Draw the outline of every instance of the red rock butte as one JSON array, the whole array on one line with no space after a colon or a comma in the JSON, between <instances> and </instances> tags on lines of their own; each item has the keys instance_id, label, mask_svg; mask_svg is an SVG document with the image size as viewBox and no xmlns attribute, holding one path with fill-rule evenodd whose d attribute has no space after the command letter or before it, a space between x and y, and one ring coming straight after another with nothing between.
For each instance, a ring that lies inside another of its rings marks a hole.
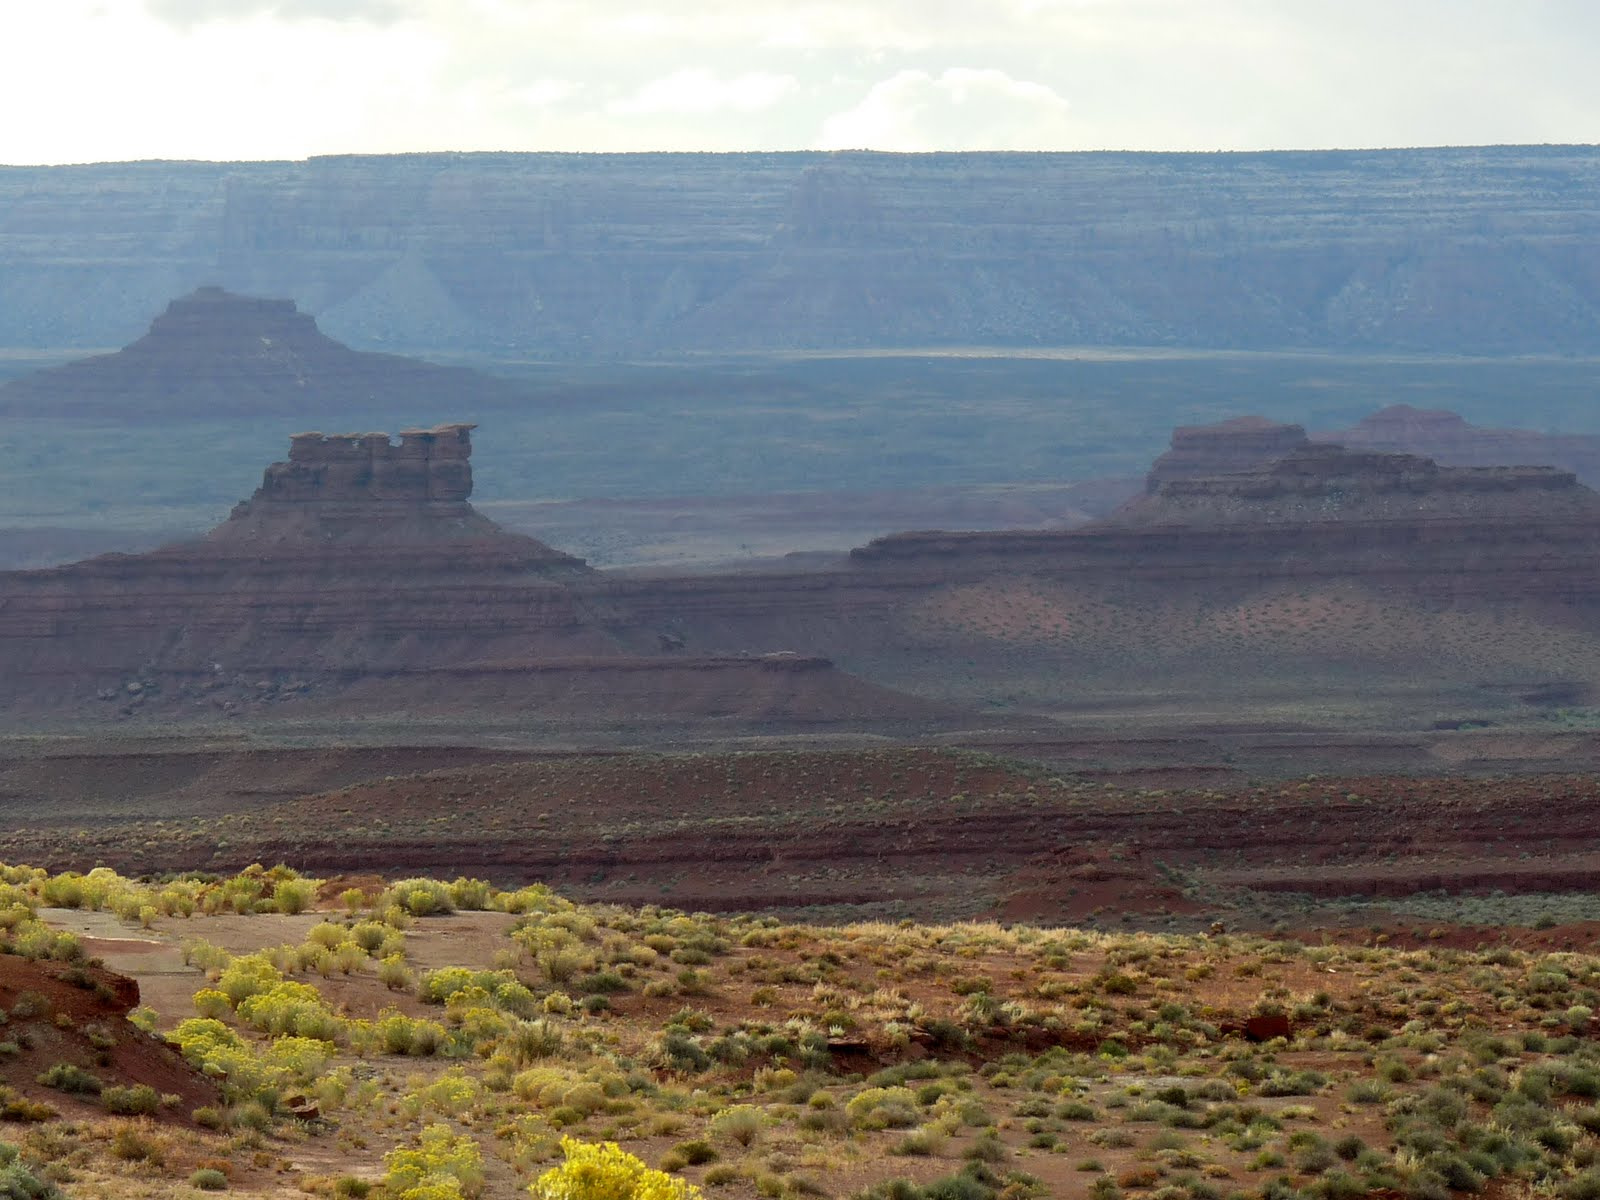
<instances>
[{"instance_id":1,"label":"red rock butte","mask_svg":"<svg viewBox=\"0 0 1600 1200\"><path fill-rule=\"evenodd\" d=\"M735 646L701 643L687 651L673 624L713 612L722 589L690 580L607 580L579 559L498 526L471 507L471 423L452 423L399 433L295 434L286 460L267 466L260 488L205 538L138 555L108 555L63 567L0 574L0 709L131 715L135 712L234 715L285 702L308 714L529 712L534 720L666 726L699 720L757 727L940 722L953 710L845 676L822 655L797 653L746 629ZM766 616L772 599L742 576L729 582L736 611Z\"/></svg>"},{"instance_id":2,"label":"red rock butte","mask_svg":"<svg viewBox=\"0 0 1600 1200\"><path fill-rule=\"evenodd\" d=\"M505 532L470 507L471 428L463 423L387 434L296 435L287 460L268 467L259 490L206 538L139 556L106 556L65 567L0 575L0 707L72 710L158 694L143 710L293 702L304 712L508 711L664 723L733 719L749 723L938 722L962 694L948 683L952 660L1007 679L1036 657L1054 688L1075 689L1091 670L1120 687L1132 648L1157 645L1136 620L1116 621L1079 643L1023 621L1021 658L992 650L979 626L951 625L964 606L1026 608L1035 592L1069 607L1151 613L1173 601L1209 610L1274 590L1309 594L1325 585L1382 597L1386 609L1458 605L1498 617L1538 613L1563 628L1587 631L1600 617L1600 497L1565 472L1543 467L1446 468L1424 458L1311 444L1299 428L1254 420L1177 433L1149 488L1110 519L1067 531L914 532L876 540L831 566L700 574L602 573L536 540ZM1239 653L1222 626L1214 636L1191 624L1167 643L1191 658L1206 646L1233 669ZM1339 651L1380 667L1394 650L1377 642ZM827 669L837 659L872 682ZM916 684L920 699L887 690Z\"/></svg>"},{"instance_id":3,"label":"red rock butte","mask_svg":"<svg viewBox=\"0 0 1600 1200\"><path fill-rule=\"evenodd\" d=\"M331 434L309 432L292 435L288 460L269 465L254 496L236 506L228 520L207 535L206 542L220 546L238 543L371 544L447 542L486 538L510 544L530 541L503 530L467 503L473 487L470 461L472 424L456 423L401 431L397 444L387 433Z\"/></svg>"}]
</instances>

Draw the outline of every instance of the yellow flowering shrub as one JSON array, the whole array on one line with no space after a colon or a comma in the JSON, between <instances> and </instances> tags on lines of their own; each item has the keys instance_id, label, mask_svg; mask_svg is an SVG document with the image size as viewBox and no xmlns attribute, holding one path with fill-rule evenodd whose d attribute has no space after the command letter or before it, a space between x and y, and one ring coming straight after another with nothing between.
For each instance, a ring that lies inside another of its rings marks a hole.
<instances>
[{"instance_id":1,"label":"yellow flowering shrub","mask_svg":"<svg viewBox=\"0 0 1600 1200\"><path fill-rule=\"evenodd\" d=\"M385 1195L397 1200L469 1200L482 1192L484 1184L481 1152L473 1138L455 1135L447 1125L436 1122L423 1130L415 1147L399 1147L386 1156Z\"/></svg>"},{"instance_id":2,"label":"yellow flowering shrub","mask_svg":"<svg viewBox=\"0 0 1600 1200\"><path fill-rule=\"evenodd\" d=\"M213 1018L192 1018L181 1022L169 1037L187 1059L208 1074L224 1078L230 1099L244 1099L264 1088L280 1089L307 1086L323 1071L333 1051L325 1041L301 1037L281 1037L259 1046L245 1040L234 1030Z\"/></svg>"},{"instance_id":3,"label":"yellow flowering shrub","mask_svg":"<svg viewBox=\"0 0 1600 1200\"><path fill-rule=\"evenodd\" d=\"M561 1145L566 1161L541 1175L528 1189L537 1200L700 1200L703 1194L698 1188L665 1172L650 1167L612 1142L584 1143L572 1138L562 1138Z\"/></svg>"}]
</instances>

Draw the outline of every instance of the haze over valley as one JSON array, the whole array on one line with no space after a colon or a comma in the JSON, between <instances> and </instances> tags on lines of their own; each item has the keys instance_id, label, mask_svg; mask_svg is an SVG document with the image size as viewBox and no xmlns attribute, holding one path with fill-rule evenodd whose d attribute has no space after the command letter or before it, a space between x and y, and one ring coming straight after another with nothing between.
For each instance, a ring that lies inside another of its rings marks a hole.
<instances>
[{"instance_id":1,"label":"haze over valley","mask_svg":"<svg viewBox=\"0 0 1600 1200\"><path fill-rule=\"evenodd\" d=\"M0 1198L534 1200L1591 1200L1600 1195L1600 789L1600 84L1592 68L1600 18L1578 0L1350 0L1334 7L1231 0L1002 0L980 5L452 0L60 0L7 13L0 48L0 580Z\"/></svg>"}]
</instances>

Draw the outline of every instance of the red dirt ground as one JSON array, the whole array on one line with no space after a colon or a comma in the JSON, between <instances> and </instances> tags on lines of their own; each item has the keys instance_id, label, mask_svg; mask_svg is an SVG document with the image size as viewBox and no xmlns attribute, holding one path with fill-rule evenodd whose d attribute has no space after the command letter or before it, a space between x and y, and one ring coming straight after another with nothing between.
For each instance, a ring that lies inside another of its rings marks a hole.
<instances>
[{"instance_id":1,"label":"red dirt ground","mask_svg":"<svg viewBox=\"0 0 1600 1200\"><path fill-rule=\"evenodd\" d=\"M103 861L125 871L218 870L282 861L312 872L467 874L507 883L543 879L580 898L704 909L814 910L832 920L863 916L972 917L1078 922L1095 915L1183 927L1224 915L1233 924L1240 896L1297 893L1323 898L1400 897L1423 891L1589 892L1600 879L1600 782L1593 776L1532 776L1490 779L1339 778L1236 789L1135 789L1027 768L973 752L894 748L852 751L590 756L479 765L380 780L301 799L263 799L252 810L181 822L144 821L94 829L22 829L8 836L11 857L59 870Z\"/></svg>"},{"instance_id":2,"label":"red dirt ground","mask_svg":"<svg viewBox=\"0 0 1600 1200\"><path fill-rule=\"evenodd\" d=\"M215 1084L182 1059L173 1048L129 1023L127 1015L139 1002L139 986L134 980L96 966L35 961L11 955L0 956L0 1006L10 1015L0 1034L17 1052L0 1055L0 1084L34 1100L41 1101L65 1113L104 1113L91 1097L71 1097L37 1082L38 1075L57 1063L70 1063L89 1071L107 1085L127 1086L148 1085L161 1095L178 1097L178 1102L161 1107L154 1116L160 1120L190 1125L193 1109L220 1101Z\"/></svg>"}]
</instances>

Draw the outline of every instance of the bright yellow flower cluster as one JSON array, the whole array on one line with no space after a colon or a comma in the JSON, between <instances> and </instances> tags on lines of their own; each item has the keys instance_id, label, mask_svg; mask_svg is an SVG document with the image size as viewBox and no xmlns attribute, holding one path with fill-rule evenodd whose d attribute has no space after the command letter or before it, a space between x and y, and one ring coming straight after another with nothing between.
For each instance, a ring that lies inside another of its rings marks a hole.
<instances>
[{"instance_id":1,"label":"bright yellow flower cluster","mask_svg":"<svg viewBox=\"0 0 1600 1200\"><path fill-rule=\"evenodd\" d=\"M701 1200L702 1194L699 1189L667 1173L650 1167L612 1142L584 1143L571 1138L563 1138L561 1144L565 1157L565 1163L546 1172L529 1187L536 1200Z\"/></svg>"}]
</instances>

